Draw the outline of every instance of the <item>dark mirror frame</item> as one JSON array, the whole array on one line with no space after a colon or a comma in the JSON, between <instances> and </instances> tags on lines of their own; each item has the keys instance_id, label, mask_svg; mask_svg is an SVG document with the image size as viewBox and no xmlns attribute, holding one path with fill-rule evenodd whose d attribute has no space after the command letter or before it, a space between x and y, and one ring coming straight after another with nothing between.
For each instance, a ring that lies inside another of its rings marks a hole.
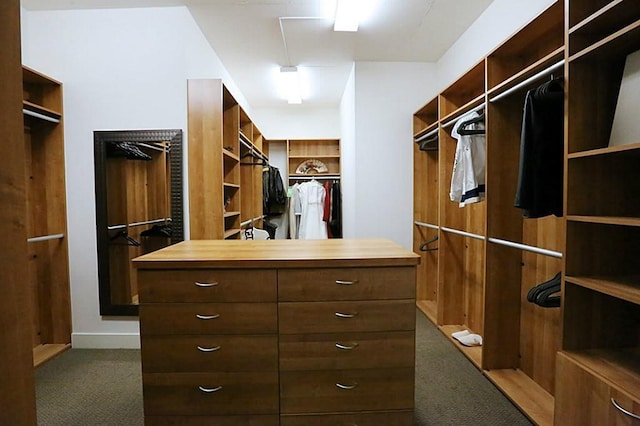
<instances>
[{"instance_id":1,"label":"dark mirror frame","mask_svg":"<svg viewBox=\"0 0 640 426\"><path fill-rule=\"evenodd\" d=\"M183 132L177 128L167 130L129 130L107 131L94 131L95 194L96 198L96 224L98 267L99 300L100 314L104 316L138 316L138 305L112 304L111 299L111 288L109 266L109 236L107 228L108 224L106 171L107 147L110 143L125 142L151 143L156 142L170 142L171 196L171 227L172 235L169 241L173 244L184 240L183 209L183 185L182 154Z\"/></svg>"}]
</instances>

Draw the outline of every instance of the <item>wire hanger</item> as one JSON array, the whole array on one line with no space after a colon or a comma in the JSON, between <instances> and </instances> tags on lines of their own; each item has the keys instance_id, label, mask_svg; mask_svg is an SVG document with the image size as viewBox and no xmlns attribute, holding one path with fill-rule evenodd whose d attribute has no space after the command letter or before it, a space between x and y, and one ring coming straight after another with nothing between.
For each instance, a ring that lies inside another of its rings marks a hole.
<instances>
[{"instance_id":1,"label":"wire hanger","mask_svg":"<svg viewBox=\"0 0 640 426\"><path fill-rule=\"evenodd\" d=\"M440 238L436 235L435 237L427 241L422 243L419 247L419 250L422 251L426 252L429 251L437 251L438 249L437 247L429 248L427 248L428 245L438 240Z\"/></svg>"}]
</instances>

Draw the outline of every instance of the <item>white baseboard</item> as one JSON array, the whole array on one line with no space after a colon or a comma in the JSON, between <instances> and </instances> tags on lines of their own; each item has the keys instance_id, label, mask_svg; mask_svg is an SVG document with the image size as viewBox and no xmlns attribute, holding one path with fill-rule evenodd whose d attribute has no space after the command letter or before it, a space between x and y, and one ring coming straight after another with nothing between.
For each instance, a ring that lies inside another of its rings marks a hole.
<instances>
[{"instance_id":1,"label":"white baseboard","mask_svg":"<svg viewBox=\"0 0 640 426\"><path fill-rule=\"evenodd\" d=\"M87 349L140 349L140 335L137 333L105 334L99 333L72 333L72 348Z\"/></svg>"}]
</instances>

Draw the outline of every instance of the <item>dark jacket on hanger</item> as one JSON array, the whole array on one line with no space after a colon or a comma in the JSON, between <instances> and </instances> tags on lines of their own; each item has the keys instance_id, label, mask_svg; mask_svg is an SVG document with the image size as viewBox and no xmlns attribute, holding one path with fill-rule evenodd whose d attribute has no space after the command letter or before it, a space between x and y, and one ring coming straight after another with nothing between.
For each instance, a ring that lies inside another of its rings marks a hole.
<instances>
[{"instance_id":1,"label":"dark jacket on hanger","mask_svg":"<svg viewBox=\"0 0 640 426\"><path fill-rule=\"evenodd\" d=\"M280 173L277 167L269 166L263 169L263 214L272 215L282 214L285 210L287 199L286 194Z\"/></svg>"},{"instance_id":2,"label":"dark jacket on hanger","mask_svg":"<svg viewBox=\"0 0 640 426\"><path fill-rule=\"evenodd\" d=\"M563 215L563 169L564 137L564 89L562 79L556 79L547 82L535 89L528 91L525 102L521 138L518 184L514 206L523 209L523 216L529 218L537 218L553 214L559 217Z\"/></svg>"}]
</instances>

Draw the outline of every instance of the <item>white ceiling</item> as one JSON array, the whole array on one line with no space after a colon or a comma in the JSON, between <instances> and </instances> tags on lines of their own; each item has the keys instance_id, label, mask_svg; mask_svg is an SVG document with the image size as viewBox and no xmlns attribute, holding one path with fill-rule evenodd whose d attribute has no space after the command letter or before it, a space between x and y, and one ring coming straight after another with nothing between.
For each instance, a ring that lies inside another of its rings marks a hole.
<instances>
[{"instance_id":1,"label":"white ceiling","mask_svg":"<svg viewBox=\"0 0 640 426\"><path fill-rule=\"evenodd\" d=\"M286 105L277 88L276 79L279 66L298 66L305 88L303 105L291 107L336 107L340 102L353 61L436 62L464 31L487 7L493 0L372 0L373 13L361 24L358 33L337 33L332 31L331 4L336 0L22 0L22 6L29 10L186 6L240 89L252 108L279 107Z\"/></svg>"}]
</instances>

